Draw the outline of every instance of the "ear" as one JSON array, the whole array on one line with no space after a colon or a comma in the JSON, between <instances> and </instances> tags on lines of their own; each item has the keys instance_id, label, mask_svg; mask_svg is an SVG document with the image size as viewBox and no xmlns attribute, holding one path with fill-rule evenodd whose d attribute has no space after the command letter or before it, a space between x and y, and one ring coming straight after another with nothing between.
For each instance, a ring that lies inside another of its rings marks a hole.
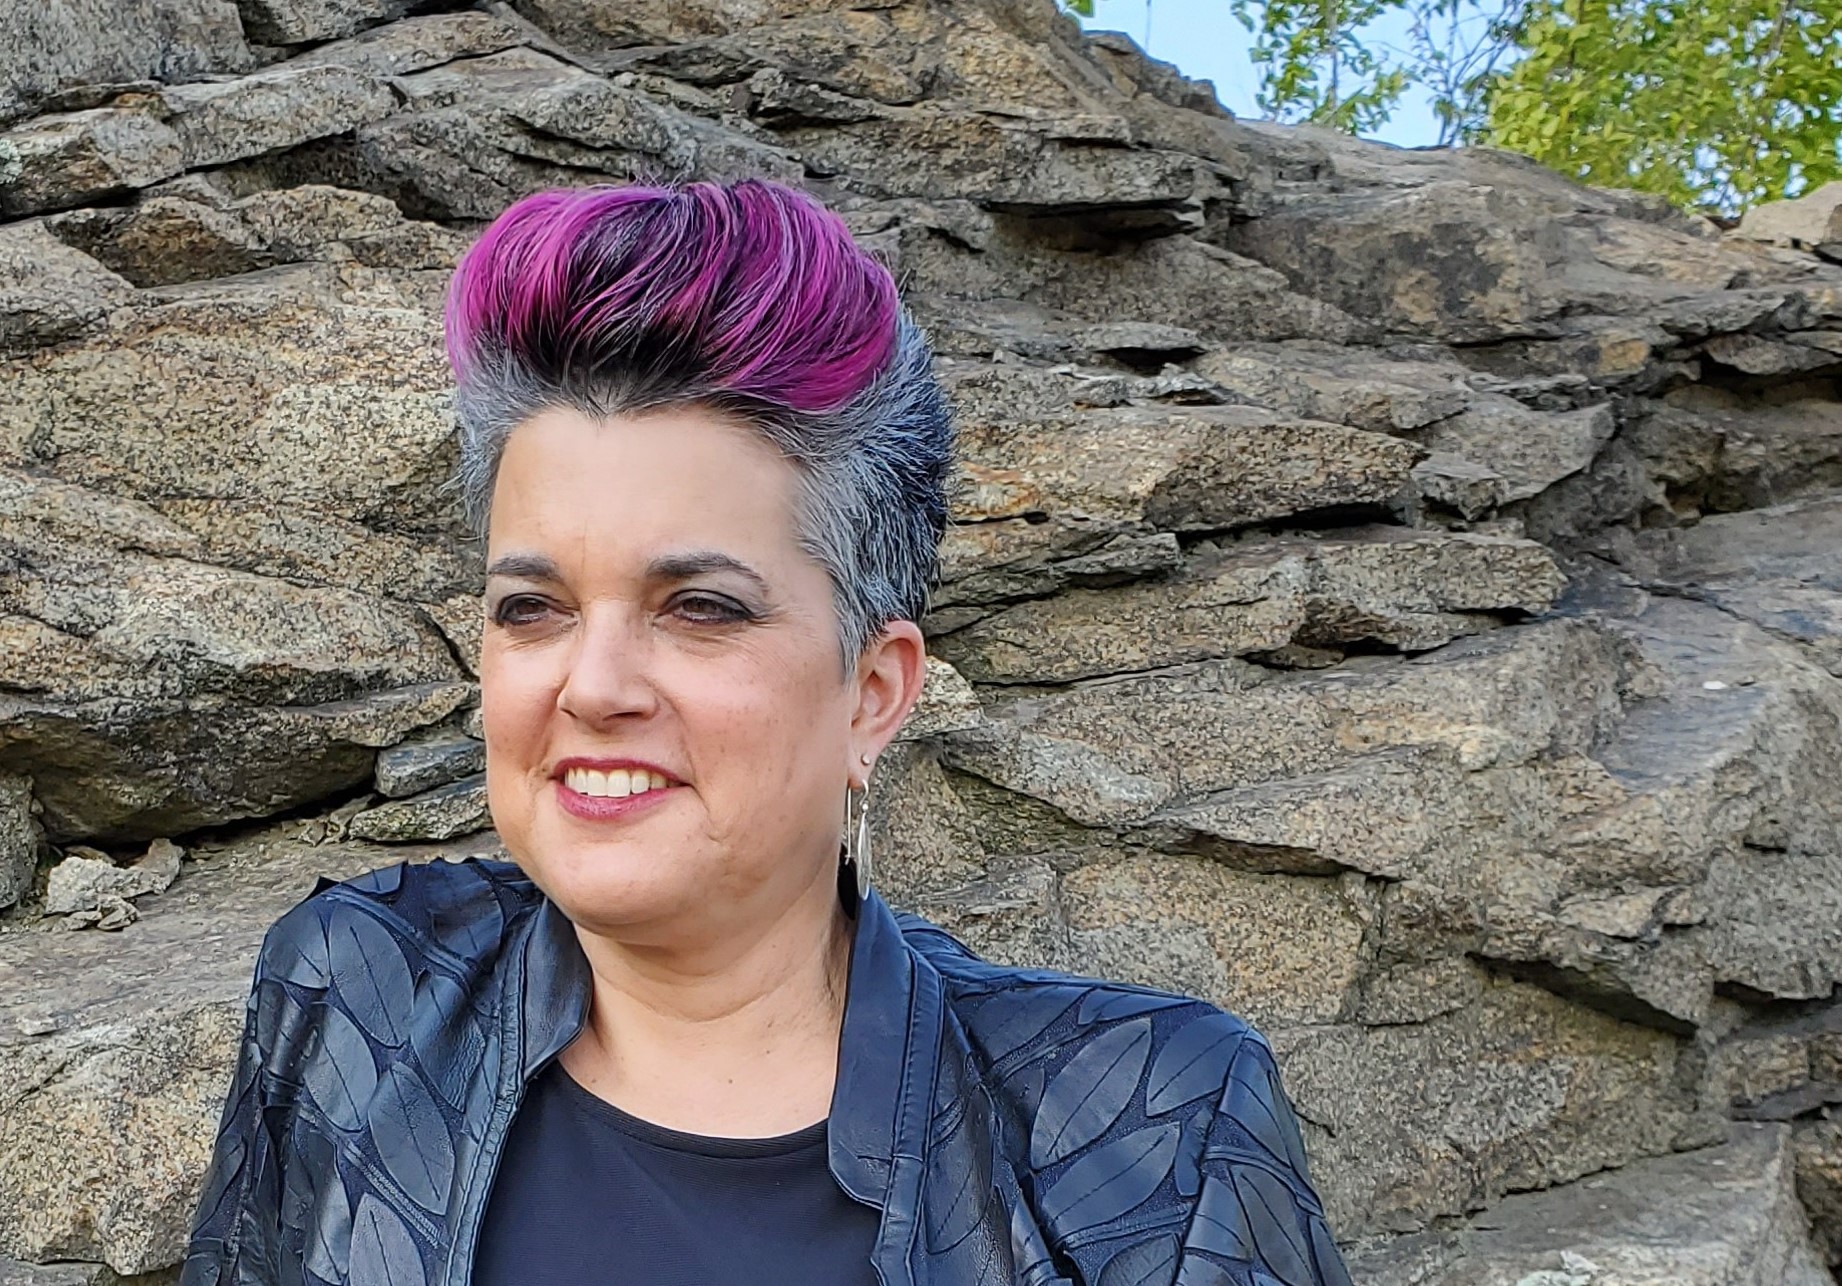
<instances>
[{"instance_id":1,"label":"ear","mask_svg":"<svg viewBox=\"0 0 1842 1286\"><path fill-rule=\"evenodd\" d=\"M851 726L849 776L854 785L866 782L871 770L861 762L866 755L873 763L892 739L921 695L926 673L925 642L919 626L910 620L890 621L861 654L855 672L857 700Z\"/></svg>"}]
</instances>

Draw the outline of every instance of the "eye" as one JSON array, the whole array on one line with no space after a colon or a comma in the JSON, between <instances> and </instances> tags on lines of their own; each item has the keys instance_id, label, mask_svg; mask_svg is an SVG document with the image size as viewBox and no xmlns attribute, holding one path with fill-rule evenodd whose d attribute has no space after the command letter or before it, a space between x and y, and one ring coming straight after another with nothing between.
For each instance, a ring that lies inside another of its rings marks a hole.
<instances>
[{"instance_id":1,"label":"eye","mask_svg":"<svg viewBox=\"0 0 1842 1286\"><path fill-rule=\"evenodd\" d=\"M499 601L493 613L494 624L514 626L533 623L536 617L532 612L541 613L545 607L543 600L529 594L512 594Z\"/></svg>"},{"instance_id":2,"label":"eye","mask_svg":"<svg viewBox=\"0 0 1842 1286\"><path fill-rule=\"evenodd\" d=\"M673 601L672 608L680 616L695 623L714 624L738 623L753 618L753 613L743 605L725 596L700 591L681 595Z\"/></svg>"}]
</instances>

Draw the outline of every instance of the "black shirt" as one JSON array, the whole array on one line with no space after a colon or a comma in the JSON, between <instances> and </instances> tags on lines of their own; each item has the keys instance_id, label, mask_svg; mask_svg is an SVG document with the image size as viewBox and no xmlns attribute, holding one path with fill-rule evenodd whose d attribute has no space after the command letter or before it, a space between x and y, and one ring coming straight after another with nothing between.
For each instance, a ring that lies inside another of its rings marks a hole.
<instances>
[{"instance_id":1,"label":"black shirt","mask_svg":"<svg viewBox=\"0 0 1842 1286\"><path fill-rule=\"evenodd\" d=\"M591 1094L554 1061L533 1080L510 1128L482 1227L473 1280L479 1286L867 1286L876 1281L869 1259L879 1224L879 1211L848 1198L828 1171L825 1122L779 1137L760 1139L713 1138L670 1129L636 1118Z\"/></svg>"}]
</instances>

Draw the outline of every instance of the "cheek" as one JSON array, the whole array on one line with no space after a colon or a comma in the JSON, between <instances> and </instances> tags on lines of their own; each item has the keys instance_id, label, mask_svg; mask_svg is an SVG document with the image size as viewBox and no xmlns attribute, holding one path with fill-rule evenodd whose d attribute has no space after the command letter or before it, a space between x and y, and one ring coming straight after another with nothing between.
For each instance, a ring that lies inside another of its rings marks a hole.
<instances>
[{"instance_id":1,"label":"cheek","mask_svg":"<svg viewBox=\"0 0 1842 1286\"><path fill-rule=\"evenodd\" d=\"M540 658L509 652L488 642L482 648L479 674L483 731L492 756L504 762L520 761L542 733L555 703L555 680Z\"/></svg>"},{"instance_id":2,"label":"cheek","mask_svg":"<svg viewBox=\"0 0 1842 1286\"><path fill-rule=\"evenodd\" d=\"M541 655L496 647L490 639L483 644L479 670L482 728L486 749L486 803L496 831L512 859L540 874L547 866L540 856L547 848L540 837L546 823L537 802L545 782L540 780L554 720L557 688L552 668Z\"/></svg>"},{"instance_id":3,"label":"cheek","mask_svg":"<svg viewBox=\"0 0 1842 1286\"><path fill-rule=\"evenodd\" d=\"M724 776L746 780L752 791L769 792L790 799L833 784L831 780L842 761L837 752L847 735L850 711L836 673L806 659L761 658L739 673L702 675L679 708L713 767L720 765Z\"/></svg>"}]
</instances>

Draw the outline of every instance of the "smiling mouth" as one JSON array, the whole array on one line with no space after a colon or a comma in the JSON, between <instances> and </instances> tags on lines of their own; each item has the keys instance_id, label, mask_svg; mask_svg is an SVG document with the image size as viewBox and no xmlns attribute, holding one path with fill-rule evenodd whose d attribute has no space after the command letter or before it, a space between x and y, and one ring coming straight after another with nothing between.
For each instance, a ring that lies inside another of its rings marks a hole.
<instances>
[{"instance_id":1,"label":"smiling mouth","mask_svg":"<svg viewBox=\"0 0 1842 1286\"><path fill-rule=\"evenodd\" d=\"M622 798L670 788L671 782L661 774L641 769L616 769L605 771L582 768L570 768L562 777L563 784L570 790L578 794L595 798Z\"/></svg>"},{"instance_id":2,"label":"smiling mouth","mask_svg":"<svg viewBox=\"0 0 1842 1286\"><path fill-rule=\"evenodd\" d=\"M556 802L563 811L581 820L599 823L613 823L649 814L670 799L682 786L643 770L627 773L627 791L623 794L612 793L620 783L614 780L623 770L602 773L594 770L572 770L556 780ZM590 790L604 790L609 793L596 794ZM591 788L585 791L573 782Z\"/></svg>"}]
</instances>

